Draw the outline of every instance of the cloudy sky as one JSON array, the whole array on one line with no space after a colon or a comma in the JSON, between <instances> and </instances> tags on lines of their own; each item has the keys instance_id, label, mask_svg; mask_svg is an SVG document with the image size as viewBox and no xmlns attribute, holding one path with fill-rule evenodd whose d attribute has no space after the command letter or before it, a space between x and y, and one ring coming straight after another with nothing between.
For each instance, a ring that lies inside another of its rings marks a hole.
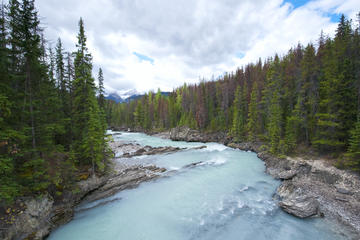
<instances>
[{"instance_id":1,"label":"cloudy sky","mask_svg":"<svg viewBox=\"0 0 360 240\"><path fill-rule=\"evenodd\" d=\"M79 18L83 16L88 42L88 46L93 56L94 70L95 76L99 67L103 68L107 93L117 92L120 94L129 89L135 89L140 92L159 89L169 91L185 82L190 83L197 83L200 77L210 78L219 76L225 72L233 71L237 67L272 55L276 52L282 54L299 42L305 44L311 41L315 43L322 29L326 34L333 35L339 18L339 14L343 13L349 18L356 19L356 14L360 9L360 0L294 0L290 1L276 0L100 0L37 0L36 4L45 29L45 34L50 43L55 46L57 38L61 37L67 51L74 51Z\"/></svg>"}]
</instances>

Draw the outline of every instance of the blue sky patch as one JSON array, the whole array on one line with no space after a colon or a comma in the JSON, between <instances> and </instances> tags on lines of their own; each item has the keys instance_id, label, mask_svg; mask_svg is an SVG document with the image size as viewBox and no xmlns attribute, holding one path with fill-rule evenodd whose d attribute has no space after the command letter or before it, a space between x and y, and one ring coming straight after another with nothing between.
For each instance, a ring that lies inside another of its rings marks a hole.
<instances>
[{"instance_id":1,"label":"blue sky patch","mask_svg":"<svg viewBox=\"0 0 360 240\"><path fill-rule=\"evenodd\" d=\"M285 0L283 3L283 4L288 3L292 4L294 7L294 9L298 8L305 5L312 0ZM329 12L325 13L325 16L329 17L331 21L332 22L336 23L339 22L339 21L341 14L336 13L332 12Z\"/></svg>"},{"instance_id":2,"label":"blue sky patch","mask_svg":"<svg viewBox=\"0 0 360 240\"><path fill-rule=\"evenodd\" d=\"M151 58L145 55L135 52L132 53L136 56L137 56L140 61L147 61L151 63L152 64L154 64L154 59Z\"/></svg>"},{"instance_id":3,"label":"blue sky patch","mask_svg":"<svg viewBox=\"0 0 360 240\"><path fill-rule=\"evenodd\" d=\"M286 2L291 3L294 7L295 8L301 7L302 6L309 2L309 0L286 0L284 3Z\"/></svg>"},{"instance_id":4,"label":"blue sky patch","mask_svg":"<svg viewBox=\"0 0 360 240\"><path fill-rule=\"evenodd\" d=\"M328 13L327 16L330 17L331 21L332 22L336 22L337 24L340 20L341 14L337 13Z\"/></svg>"},{"instance_id":5,"label":"blue sky patch","mask_svg":"<svg viewBox=\"0 0 360 240\"><path fill-rule=\"evenodd\" d=\"M239 53L236 53L236 57L240 59L244 58L245 57L245 53L241 52L237 52Z\"/></svg>"}]
</instances>

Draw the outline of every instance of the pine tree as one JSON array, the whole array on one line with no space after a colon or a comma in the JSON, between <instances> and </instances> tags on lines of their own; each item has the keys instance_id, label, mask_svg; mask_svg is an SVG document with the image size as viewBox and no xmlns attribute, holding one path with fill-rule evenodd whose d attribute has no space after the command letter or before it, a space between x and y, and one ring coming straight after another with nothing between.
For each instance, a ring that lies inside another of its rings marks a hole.
<instances>
[{"instance_id":1,"label":"pine tree","mask_svg":"<svg viewBox=\"0 0 360 240\"><path fill-rule=\"evenodd\" d=\"M98 92L98 100L100 108L103 109L105 108L105 98L104 79L103 72L101 68L99 68L98 77L98 85L99 83Z\"/></svg>"},{"instance_id":2,"label":"pine tree","mask_svg":"<svg viewBox=\"0 0 360 240\"><path fill-rule=\"evenodd\" d=\"M259 116L258 103L258 87L256 82L255 82L252 89L250 102L249 107L249 111L247 127L248 136L248 140L252 142L256 140L258 134L260 129L259 123L259 119L258 114Z\"/></svg>"},{"instance_id":3,"label":"pine tree","mask_svg":"<svg viewBox=\"0 0 360 240\"><path fill-rule=\"evenodd\" d=\"M279 93L275 91L273 94L270 104L269 113L269 120L267 130L268 128L268 133L270 148L270 152L275 154L280 152L279 145L281 139L281 135L282 127L281 128L282 120L282 110L280 104L280 100Z\"/></svg>"},{"instance_id":4,"label":"pine tree","mask_svg":"<svg viewBox=\"0 0 360 240\"><path fill-rule=\"evenodd\" d=\"M68 86L67 80L65 76L65 72L64 55L63 51L62 42L60 38L58 38L57 44L55 50L56 54L55 58L56 66L56 71L57 85L59 89L59 93L62 106L62 111L63 111L66 118L69 118L70 113L69 102L69 97L67 89L67 84Z\"/></svg>"},{"instance_id":5,"label":"pine tree","mask_svg":"<svg viewBox=\"0 0 360 240\"><path fill-rule=\"evenodd\" d=\"M301 62L301 88L298 94L298 101L296 107L298 111L297 115L300 119L300 132L304 133L303 139L309 145L312 138L313 140L313 135L315 127L316 121L315 116L318 110L318 91L319 85L318 76L318 72L315 53L315 49L311 43L305 49L304 56Z\"/></svg>"},{"instance_id":6,"label":"pine tree","mask_svg":"<svg viewBox=\"0 0 360 240\"><path fill-rule=\"evenodd\" d=\"M233 118L231 132L235 137L235 139L240 140L244 140L246 128L246 117L247 113L246 112L247 102L245 102L246 98L244 98L244 92L239 85L236 90L235 95L235 97L233 105Z\"/></svg>"},{"instance_id":7,"label":"pine tree","mask_svg":"<svg viewBox=\"0 0 360 240\"><path fill-rule=\"evenodd\" d=\"M143 104L142 106L141 101L138 101L136 107L135 112L134 110L135 125L138 127L142 127L144 124L144 117Z\"/></svg>"},{"instance_id":8,"label":"pine tree","mask_svg":"<svg viewBox=\"0 0 360 240\"><path fill-rule=\"evenodd\" d=\"M358 117L358 119L350 133L349 145L346 156L347 160L346 165L356 171L360 171L360 117Z\"/></svg>"},{"instance_id":9,"label":"pine tree","mask_svg":"<svg viewBox=\"0 0 360 240\"><path fill-rule=\"evenodd\" d=\"M341 83L340 79L338 77L337 64L337 59L335 56L333 40L328 39L324 47L324 56L322 57L323 65L322 72L323 70L319 91L320 95L319 106L319 110L316 116L316 134L312 142L320 152L331 151L338 151L342 149L345 144L343 140L344 134L341 128L339 113L339 109L342 105L343 98L341 98L339 90Z\"/></svg>"},{"instance_id":10,"label":"pine tree","mask_svg":"<svg viewBox=\"0 0 360 240\"><path fill-rule=\"evenodd\" d=\"M101 171L103 168L103 161L106 144L104 139L105 135L101 114L96 97L96 89L93 77L92 76L92 58L86 46L86 39L83 21L81 18L79 24L79 30L76 56L74 64L75 66L75 77L73 85L74 90L73 94L74 100L73 118L74 124L74 151L76 159L78 160L80 165L92 164L93 175L95 173L95 167Z\"/></svg>"}]
</instances>

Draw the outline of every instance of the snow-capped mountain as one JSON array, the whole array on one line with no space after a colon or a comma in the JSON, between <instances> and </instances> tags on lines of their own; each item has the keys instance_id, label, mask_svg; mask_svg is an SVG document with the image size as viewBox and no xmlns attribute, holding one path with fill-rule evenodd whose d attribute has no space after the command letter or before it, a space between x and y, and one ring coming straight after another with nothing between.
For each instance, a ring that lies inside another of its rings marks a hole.
<instances>
[{"instance_id":1,"label":"snow-capped mountain","mask_svg":"<svg viewBox=\"0 0 360 240\"><path fill-rule=\"evenodd\" d=\"M119 96L123 99L124 99L124 100L133 96L141 95L143 94L139 93L136 89L132 89L128 90L122 90L118 91Z\"/></svg>"},{"instance_id":2,"label":"snow-capped mountain","mask_svg":"<svg viewBox=\"0 0 360 240\"><path fill-rule=\"evenodd\" d=\"M109 95L105 97L105 99L112 100L118 103L120 103L124 102L124 99L116 93L113 93L109 94Z\"/></svg>"},{"instance_id":3,"label":"snow-capped mountain","mask_svg":"<svg viewBox=\"0 0 360 240\"><path fill-rule=\"evenodd\" d=\"M120 91L112 93L105 97L105 99L113 100L114 101L118 103L129 102L140 98L145 95L138 92L134 89L130 89L132 90ZM171 93L169 92L161 92L162 95L167 96Z\"/></svg>"}]
</instances>

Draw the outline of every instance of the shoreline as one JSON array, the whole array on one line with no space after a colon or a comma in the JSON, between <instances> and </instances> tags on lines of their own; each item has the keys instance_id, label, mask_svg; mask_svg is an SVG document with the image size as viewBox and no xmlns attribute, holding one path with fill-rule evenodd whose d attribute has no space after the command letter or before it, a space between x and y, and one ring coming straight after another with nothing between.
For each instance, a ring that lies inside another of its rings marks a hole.
<instances>
[{"instance_id":1,"label":"shoreline","mask_svg":"<svg viewBox=\"0 0 360 240\"><path fill-rule=\"evenodd\" d=\"M115 157L111 159L111 171L103 176L90 176L88 179L76 182L77 192L70 192L60 201L55 201L49 194L35 197L28 197L21 199L21 203L24 208L22 212L14 218L14 223L5 229L0 229L0 238L5 240L18 239L45 239L56 229L72 220L77 206L91 202L111 196L123 190L128 189L135 188L143 182L154 180L160 177L166 169L152 165L146 166L140 164L136 165L127 165L118 163ZM127 158L142 155L150 155L182 150L174 148L148 148L144 146L113 142L109 144L114 152L123 151L122 157Z\"/></svg>"},{"instance_id":2,"label":"shoreline","mask_svg":"<svg viewBox=\"0 0 360 240\"><path fill-rule=\"evenodd\" d=\"M264 163L266 167L266 173L282 182L275 192L281 209L290 214L301 218L318 217L324 217L330 220L334 220L356 239L360 237L360 178L353 174L326 164L324 160L306 160L299 158L279 158L271 155L261 150L261 143L233 143L225 134L206 133L182 127L173 129L165 132L145 133L149 135L175 141L200 142L217 142L235 149L255 152ZM90 177L86 180L78 182L79 192L70 195L60 203L56 202L48 195L37 198L29 198L24 200L25 210L8 229L0 233L0 237L4 239L43 239L49 236L51 232L60 226L72 220L75 209L79 204L91 202L111 196L125 189L134 188L143 182L158 179L165 170L156 166L132 165L127 165L115 161L118 156L111 160L113 171L102 177ZM125 158L142 155L152 155L179 151L184 150L179 148L165 147L154 148L147 146L141 146L137 144L118 142L110 142L110 146L115 153L121 152L120 157Z\"/></svg>"},{"instance_id":3,"label":"shoreline","mask_svg":"<svg viewBox=\"0 0 360 240\"><path fill-rule=\"evenodd\" d=\"M319 159L306 160L302 158L291 158L293 157L280 158L272 155L262 150L260 143L252 143L248 142L236 143L222 133L205 133L185 127L177 127L168 132L169 138L174 141L201 142L218 142L235 149L255 152L260 159L265 163L267 173L276 179L281 180L281 184L276 191L276 196L279 200L279 207L286 212L292 215L300 218L321 217L335 221L346 229L356 239L360 239L360 176L345 170L341 170L329 165L325 160Z\"/></svg>"}]
</instances>

